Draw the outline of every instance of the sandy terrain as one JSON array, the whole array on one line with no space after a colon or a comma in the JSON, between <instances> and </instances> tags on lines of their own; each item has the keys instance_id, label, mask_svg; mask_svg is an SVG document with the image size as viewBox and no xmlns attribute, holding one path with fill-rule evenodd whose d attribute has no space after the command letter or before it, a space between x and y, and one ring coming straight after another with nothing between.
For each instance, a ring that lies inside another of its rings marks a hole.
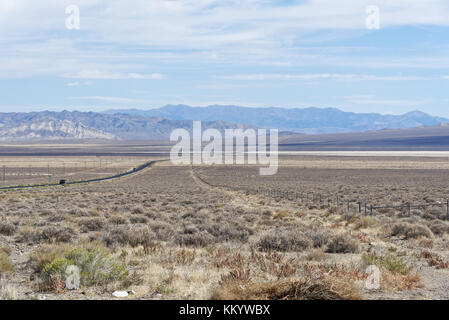
<instances>
[{"instance_id":1,"label":"sandy terrain","mask_svg":"<svg viewBox=\"0 0 449 320\"><path fill-rule=\"evenodd\" d=\"M446 180L449 172L444 158L348 157L302 155L282 158L278 174L270 177L260 177L255 166L174 166L166 161L133 176L118 180L84 185L4 192L0 194L0 260L1 272L0 297L16 299L111 299L113 291L119 289L131 292L127 299L370 299L448 299L449 224L446 220L444 204L449 184ZM363 200L369 203L402 204L411 201L416 204L441 202L441 206L413 210L410 218L404 209L379 209L371 216L360 215L356 201ZM73 263L82 269L81 288L73 291L66 288L65 267ZM365 271L369 265L376 265L381 271L380 290L366 290L365 285L368 276Z\"/></svg>"}]
</instances>

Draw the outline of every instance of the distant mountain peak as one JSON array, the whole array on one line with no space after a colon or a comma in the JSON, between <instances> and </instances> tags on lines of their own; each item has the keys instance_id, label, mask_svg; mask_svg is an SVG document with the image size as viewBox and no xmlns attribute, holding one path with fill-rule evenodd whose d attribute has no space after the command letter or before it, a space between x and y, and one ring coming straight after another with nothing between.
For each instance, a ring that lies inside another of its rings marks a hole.
<instances>
[{"instance_id":1,"label":"distant mountain peak","mask_svg":"<svg viewBox=\"0 0 449 320\"><path fill-rule=\"evenodd\" d=\"M327 133L350 132L373 131L385 129L399 129L423 126L435 126L441 123L447 123L449 120L444 118L431 116L417 109L401 115L384 115L376 113L362 113L346 112L334 107L320 108L316 107L300 108L288 108L272 107L264 108L244 107L232 105L213 105L206 107L196 107L180 104L178 105L167 105L158 109L144 110L121 110L120 113L152 117L157 116L177 120L191 120L214 121L221 120L232 123L241 123L258 127L270 128L301 133Z\"/></svg>"}]
</instances>

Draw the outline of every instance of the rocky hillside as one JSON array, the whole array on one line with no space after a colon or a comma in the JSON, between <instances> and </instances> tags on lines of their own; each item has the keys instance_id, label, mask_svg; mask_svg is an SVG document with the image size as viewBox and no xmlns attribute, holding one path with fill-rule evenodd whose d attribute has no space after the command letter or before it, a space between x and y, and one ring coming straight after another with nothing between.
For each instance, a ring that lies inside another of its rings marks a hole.
<instances>
[{"instance_id":1,"label":"rocky hillside","mask_svg":"<svg viewBox=\"0 0 449 320\"><path fill-rule=\"evenodd\" d=\"M56 112L42 111L44 112L22 113L0 113L0 141L56 140L67 139L109 139L124 140L167 139L172 131L177 128L182 128L191 131L192 121L186 120L171 120L158 117L147 118L139 115L131 115L117 114L113 115L90 112ZM209 121L203 123L203 129L214 128L221 130L229 128L246 128L249 126L233 124L221 121Z\"/></svg>"}]
</instances>

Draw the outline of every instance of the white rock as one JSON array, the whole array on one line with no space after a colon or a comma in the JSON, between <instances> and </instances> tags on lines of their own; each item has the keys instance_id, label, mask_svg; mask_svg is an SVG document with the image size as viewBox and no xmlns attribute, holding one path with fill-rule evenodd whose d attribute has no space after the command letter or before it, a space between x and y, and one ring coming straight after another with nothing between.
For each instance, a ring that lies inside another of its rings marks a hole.
<instances>
[{"instance_id":1,"label":"white rock","mask_svg":"<svg viewBox=\"0 0 449 320\"><path fill-rule=\"evenodd\" d=\"M112 293L113 296L119 298L127 297L128 296L128 292L124 291L116 291Z\"/></svg>"}]
</instances>

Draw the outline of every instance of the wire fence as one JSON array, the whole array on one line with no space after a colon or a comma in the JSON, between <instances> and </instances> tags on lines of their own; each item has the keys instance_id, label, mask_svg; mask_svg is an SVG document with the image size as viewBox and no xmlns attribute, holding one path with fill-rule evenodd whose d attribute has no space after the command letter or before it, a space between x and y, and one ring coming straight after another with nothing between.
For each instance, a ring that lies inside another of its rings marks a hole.
<instances>
[{"instance_id":1,"label":"wire fence","mask_svg":"<svg viewBox=\"0 0 449 320\"><path fill-rule=\"evenodd\" d=\"M256 189L247 189L243 187L233 189L244 192L247 194L262 195L273 198L283 199L291 201L299 201L303 203L318 204L328 208L335 207L344 209L348 212L356 212L366 216L371 216L377 213L383 214L381 211L393 209L403 211L406 216L411 217L413 209L423 209L435 207L442 208L442 213L445 214L445 219L449 220L449 200L439 201L435 201L431 203L416 203L408 202L398 205L389 205L379 204L374 201L358 200L353 199L349 200L345 197L338 194L332 195L320 193L308 192L287 191L276 189L264 189L260 188Z\"/></svg>"},{"instance_id":2,"label":"wire fence","mask_svg":"<svg viewBox=\"0 0 449 320\"><path fill-rule=\"evenodd\" d=\"M48 163L36 161L31 165L26 165L24 166L19 163L16 165L12 164L12 161L7 161L9 165L1 164L0 162L0 185L6 186L12 183L15 183L23 181L44 182L50 183L69 176L76 175L99 174L103 174L103 172L97 173L98 168L108 170L107 173L118 173L123 170L120 164L121 160L101 159L87 160L61 161L57 163L54 162Z\"/></svg>"}]
</instances>

